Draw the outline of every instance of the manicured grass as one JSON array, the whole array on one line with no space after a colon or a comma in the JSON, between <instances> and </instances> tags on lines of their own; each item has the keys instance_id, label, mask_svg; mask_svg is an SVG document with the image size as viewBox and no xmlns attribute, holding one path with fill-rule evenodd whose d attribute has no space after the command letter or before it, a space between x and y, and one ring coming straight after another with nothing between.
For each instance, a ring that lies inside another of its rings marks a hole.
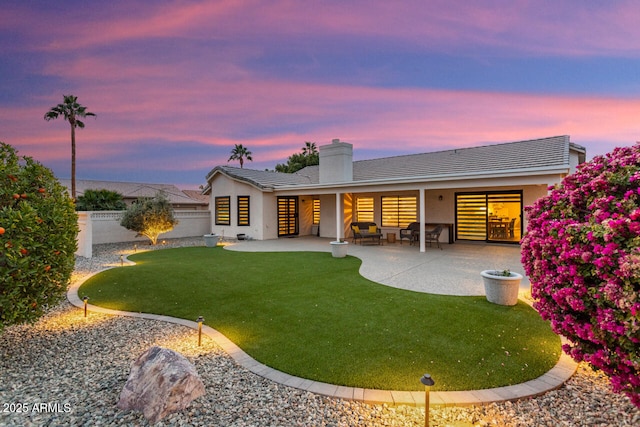
<instances>
[{"instance_id":1,"label":"manicured grass","mask_svg":"<svg viewBox=\"0 0 640 427\"><path fill-rule=\"evenodd\" d=\"M90 278L79 290L79 296L88 295L92 304L115 309L168 315L193 320L202 314L206 324L220 331L256 359L276 369L295 375L334 384L377 389L424 390L419 380L426 371L437 381L434 390L463 390L488 388L519 383L539 376L554 366L560 354L560 340L534 310L522 302L512 308L487 303L485 297L458 297L433 295L401 290L374 283L359 275L360 260L353 257L337 259L326 253L307 252L263 253L232 252L216 248L197 247L153 251L130 256L137 266L112 269Z\"/></svg>"}]
</instances>

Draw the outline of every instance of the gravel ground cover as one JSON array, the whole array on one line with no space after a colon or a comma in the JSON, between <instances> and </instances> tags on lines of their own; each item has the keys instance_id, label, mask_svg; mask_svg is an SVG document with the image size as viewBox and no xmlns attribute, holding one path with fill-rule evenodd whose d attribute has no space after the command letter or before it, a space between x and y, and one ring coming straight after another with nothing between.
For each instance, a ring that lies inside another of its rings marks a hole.
<instances>
[{"instance_id":1,"label":"gravel ground cover","mask_svg":"<svg viewBox=\"0 0 640 427\"><path fill-rule=\"evenodd\" d=\"M170 415L155 425L164 426L424 426L424 408L367 404L325 397L273 383L240 367L206 336L198 348L196 331L169 323L92 313L85 319L81 310L65 302L54 308L34 325L18 325L7 328L0 337L0 426L142 426L149 425L140 412L120 412L115 406L133 360L151 346L160 345L181 352L195 365L204 382L207 393L183 412ZM477 407L435 408L430 409L431 426L640 426L640 413L624 395L611 394L606 377L581 364L576 374L562 387L537 397ZM93 259L77 258L75 279L100 270L106 265L118 265L120 256L131 244L95 245ZM203 244L199 238L170 241L156 248Z\"/></svg>"}]
</instances>

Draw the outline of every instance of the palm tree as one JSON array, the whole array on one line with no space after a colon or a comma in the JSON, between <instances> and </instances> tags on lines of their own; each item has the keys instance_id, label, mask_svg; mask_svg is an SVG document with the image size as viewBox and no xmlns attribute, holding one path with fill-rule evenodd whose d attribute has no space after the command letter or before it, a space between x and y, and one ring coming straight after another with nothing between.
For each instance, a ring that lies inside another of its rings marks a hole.
<instances>
[{"instance_id":1,"label":"palm tree","mask_svg":"<svg viewBox=\"0 0 640 427\"><path fill-rule=\"evenodd\" d=\"M228 162L232 160L238 160L240 163L240 167L243 168L244 160L245 159L252 161L251 153L253 153L241 144L235 144L235 147L231 151L231 155L228 160Z\"/></svg>"},{"instance_id":2,"label":"palm tree","mask_svg":"<svg viewBox=\"0 0 640 427\"><path fill-rule=\"evenodd\" d=\"M313 155L318 154L316 143L312 142L305 142L305 146L302 149L302 154L307 157Z\"/></svg>"},{"instance_id":3,"label":"palm tree","mask_svg":"<svg viewBox=\"0 0 640 427\"><path fill-rule=\"evenodd\" d=\"M68 121L71 127L71 145L72 149L71 164L71 191L73 200L76 200L76 189L75 172L76 166L75 129L76 127L83 128L85 127L84 123L77 118L83 118L89 116L97 116L94 113L86 111L86 107L80 105L77 101L77 97L72 95L63 95L64 102L50 109L44 116L44 120L49 121L55 119L62 115L66 121Z\"/></svg>"}]
</instances>

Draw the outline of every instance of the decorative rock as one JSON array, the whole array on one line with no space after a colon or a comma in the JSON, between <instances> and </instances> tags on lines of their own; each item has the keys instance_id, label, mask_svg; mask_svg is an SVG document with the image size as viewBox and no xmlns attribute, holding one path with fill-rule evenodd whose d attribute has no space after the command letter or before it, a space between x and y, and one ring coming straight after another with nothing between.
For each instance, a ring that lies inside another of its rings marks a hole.
<instances>
[{"instance_id":1,"label":"decorative rock","mask_svg":"<svg viewBox=\"0 0 640 427\"><path fill-rule=\"evenodd\" d=\"M205 394L204 385L195 368L184 356L172 350L154 346L141 355L132 365L129 377L121 393L117 407L122 410L141 410L145 416L151 423L155 423L167 415L184 409L195 399Z\"/></svg>"}]
</instances>

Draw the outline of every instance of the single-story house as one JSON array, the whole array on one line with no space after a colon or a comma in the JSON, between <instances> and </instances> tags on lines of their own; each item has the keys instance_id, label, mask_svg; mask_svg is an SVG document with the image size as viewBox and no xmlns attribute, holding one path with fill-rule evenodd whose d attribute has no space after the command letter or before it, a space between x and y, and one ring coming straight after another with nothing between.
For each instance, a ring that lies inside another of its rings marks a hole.
<instances>
[{"instance_id":1,"label":"single-story house","mask_svg":"<svg viewBox=\"0 0 640 427\"><path fill-rule=\"evenodd\" d=\"M399 235L399 231L413 222L419 222L421 236L433 223L446 226L440 240L451 243L460 240L518 243L526 226L523 208L547 193L549 186L558 183L585 160L586 148L570 142L569 135L547 138L369 160L353 161L353 146L337 139L319 148L319 165L307 167L293 174L264 171L217 165L206 177L207 183L203 193L209 195L212 231L217 234L234 237L239 233L258 240L304 235L313 235L338 239L351 237L350 223L355 222L375 222L382 230L383 235ZM425 251L425 241L420 241L420 250Z\"/></svg>"},{"instance_id":2,"label":"single-story house","mask_svg":"<svg viewBox=\"0 0 640 427\"><path fill-rule=\"evenodd\" d=\"M81 179L76 181L76 192L78 197L83 195L86 190L107 190L119 193L123 198L124 203L129 205L139 198L154 197L159 191L163 192L175 210L208 210L208 197L201 195L202 192L197 190L181 190L174 185L170 184L141 183L112 181L90 180ZM60 179L61 184L70 189L72 184L70 179Z\"/></svg>"}]
</instances>

